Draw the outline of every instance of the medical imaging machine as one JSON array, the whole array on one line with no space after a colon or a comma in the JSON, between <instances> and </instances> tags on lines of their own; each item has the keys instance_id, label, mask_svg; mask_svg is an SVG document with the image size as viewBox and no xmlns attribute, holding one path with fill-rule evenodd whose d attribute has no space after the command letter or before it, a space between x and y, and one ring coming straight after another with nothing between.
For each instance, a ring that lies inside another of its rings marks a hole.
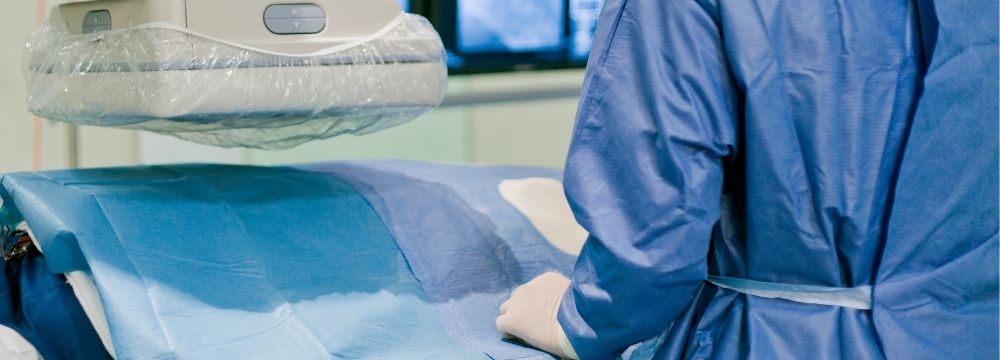
<instances>
[{"instance_id":1,"label":"medical imaging machine","mask_svg":"<svg viewBox=\"0 0 1000 360\"><path fill-rule=\"evenodd\" d=\"M447 79L444 50L440 38L424 17L403 13L394 0L323 0L304 2L279 2L264 0L98 0L63 4L54 9L48 23L29 40L25 61L30 110L43 117L69 123L156 131L211 145L269 148L286 148L306 141L350 133L363 134L403 123L441 104Z\"/></svg>"}]
</instances>

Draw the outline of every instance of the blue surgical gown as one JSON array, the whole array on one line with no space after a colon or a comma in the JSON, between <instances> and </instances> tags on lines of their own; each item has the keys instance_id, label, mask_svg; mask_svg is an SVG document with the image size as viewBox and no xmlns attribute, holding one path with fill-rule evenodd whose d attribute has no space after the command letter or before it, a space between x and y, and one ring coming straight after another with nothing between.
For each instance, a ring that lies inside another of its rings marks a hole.
<instances>
[{"instance_id":1,"label":"blue surgical gown","mask_svg":"<svg viewBox=\"0 0 1000 360\"><path fill-rule=\"evenodd\" d=\"M95 360L112 359L105 349L97 332L86 315L71 287L62 274L54 274L48 271L45 258L35 250L17 259L0 260L4 274L0 274L0 324L15 330L34 346L40 356L49 360L91 359Z\"/></svg>"},{"instance_id":2,"label":"blue surgical gown","mask_svg":"<svg viewBox=\"0 0 1000 360\"><path fill-rule=\"evenodd\" d=\"M572 273L573 284L562 300L558 319L581 359L610 359L641 340L656 346L656 358L735 359L994 359L998 357L998 127L997 2L972 0L856 1L709 0L701 1L609 0L602 11L565 173L566 191L577 218L591 234ZM871 287L871 310L755 296L705 283L709 275L773 283L841 288Z\"/></svg>"}]
</instances>

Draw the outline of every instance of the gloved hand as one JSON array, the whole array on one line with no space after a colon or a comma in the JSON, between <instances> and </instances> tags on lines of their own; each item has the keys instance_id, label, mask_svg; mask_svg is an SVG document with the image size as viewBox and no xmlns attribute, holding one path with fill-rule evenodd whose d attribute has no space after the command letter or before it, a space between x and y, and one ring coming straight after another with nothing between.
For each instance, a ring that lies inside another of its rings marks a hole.
<instances>
[{"instance_id":1,"label":"gloved hand","mask_svg":"<svg viewBox=\"0 0 1000 360\"><path fill-rule=\"evenodd\" d=\"M506 336L519 339L537 348L563 358L574 359L578 358L556 318L563 295L570 285L570 280L561 274L553 272L547 272L520 286L513 291L511 297L500 306L500 314L496 321L497 330Z\"/></svg>"}]
</instances>

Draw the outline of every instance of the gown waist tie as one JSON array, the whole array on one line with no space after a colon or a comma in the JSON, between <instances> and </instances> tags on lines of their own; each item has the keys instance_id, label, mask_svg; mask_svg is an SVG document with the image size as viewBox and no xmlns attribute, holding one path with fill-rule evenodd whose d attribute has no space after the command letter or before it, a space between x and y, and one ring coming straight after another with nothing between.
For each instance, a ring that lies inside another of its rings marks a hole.
<instances>
[{"instance_id":1,"label":"gown waist tie","mask_svg":"<svg viewBox=\"0 0 1000 360\"><path fill-rule=\"evenodd\" d=\"M868 285L848 288L778 283L766 282L712 275L707 278L708 282L719 287L745 294L766 298L777 298L802 303L838 306L863 310L870 310L872 305L872 287Z\"/></svg>"}]
</instances>

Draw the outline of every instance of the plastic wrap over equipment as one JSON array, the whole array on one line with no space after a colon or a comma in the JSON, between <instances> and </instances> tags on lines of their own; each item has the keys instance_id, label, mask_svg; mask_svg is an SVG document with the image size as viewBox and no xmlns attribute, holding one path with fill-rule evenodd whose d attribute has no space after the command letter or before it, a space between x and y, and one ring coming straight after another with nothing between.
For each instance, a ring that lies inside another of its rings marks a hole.
<instances>
[{"instance_id":1,"label":"plastic wrap over equipment","mask_svg":"<svg viewBox=\"0 0 1000 360\"><path fill-rule=\"evenodd\" d=\"M289 148L308 141L346 134L367 134L407 122L440 104L448 78L442 41L427 20L417 15L402 14L376 34L308 54L277 53L205 36L171 24L157 23L86 34L73 34L54 10L52 17L31 37L26 46L24 63L30 111L44 118L74 124L145 130L166 134L191 141L224 147Z\"/></svg>"}]
</instances>

